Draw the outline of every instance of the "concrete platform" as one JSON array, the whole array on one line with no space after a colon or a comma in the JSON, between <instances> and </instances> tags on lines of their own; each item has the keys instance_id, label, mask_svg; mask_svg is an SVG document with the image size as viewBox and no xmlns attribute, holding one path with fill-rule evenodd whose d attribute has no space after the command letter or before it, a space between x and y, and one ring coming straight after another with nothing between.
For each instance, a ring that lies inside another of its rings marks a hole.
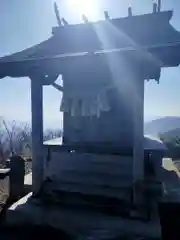
<instances>
[{"instance_id":1,"label":"concrete platform","mask_svg":"<svg viewBox=\"0 0 180 240\"><path fill-rule=\"evenodd\" d=\"M63 208L57 205L52 206L50 205L43 205L40 200L31 198L32 194L30 193L16 203L11 206L7 212L6 223L9 226L22 226L26 224L40 226L50 226L65 231L65 232L74 236L78 235L80 233L87 234L95 230L111 232L117 236L124 234L129 235L142 235L142 229L143 231L143 236L154 238L159 238L161 234L159 220L147 223L139 221L124 219L120 217L113 217L104 215L100 213L95 212L86 210L87 211L80 211L73 209L68 208L68 209Z\"/></svg>"},{"instance_id":2,"label":"concrete platform","mask_svg":"<svg viewBox=\"0 0 180 240\"><path fill-rule=\"evenodd\" d=\"M112 231L118 235L123 233L126 234L134 234L141 235L143 229L143 235L148 237L155 238L159 238L161 234L160 229L160 225L159 220L154 221L146 223L139 221L124 219L120 217L112 217L104 215L99 213L86 210L87 211L77 211L77 210L68 208L68 209L63 208L59 205L44 205L40 199L32 199L32 193L30 193L21 199L10 207L7 213L6 221L7 225L12 226L20 226L26 224L41 226L51 226L58 229L61 229L73 235L76 235L81 232L86 233L93 231L93 229L99 229L105 231ZM163 166L163 174L162 179L165 186L165 190L167 190L167 199L175 199L175 201L180 201L180 174L178 164L177 162L172 162L171 159L164 159ZM25 177L25 184L31 184L32 176L33 175L29 174Z\"/></svg>"}]
</instances>

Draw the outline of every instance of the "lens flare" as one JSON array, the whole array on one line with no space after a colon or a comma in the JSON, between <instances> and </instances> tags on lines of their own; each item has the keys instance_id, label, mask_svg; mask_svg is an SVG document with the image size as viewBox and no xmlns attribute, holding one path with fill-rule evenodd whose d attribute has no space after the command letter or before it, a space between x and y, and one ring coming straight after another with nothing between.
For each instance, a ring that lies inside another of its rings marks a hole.
<instances>
[{"instance_id":1,"label":"lens flare","mask_svg":"<svg viewBox=\"0 0 180 240\"><path fill-rule=\"evenodd\" d=\"M94 0L68 0L68 6L71 10L77 14L79 14L81 16L83 14L87 16L90 20L94 20L97 16L98 5L97 0L96 1Z\"/></svg>"}]
</instances>

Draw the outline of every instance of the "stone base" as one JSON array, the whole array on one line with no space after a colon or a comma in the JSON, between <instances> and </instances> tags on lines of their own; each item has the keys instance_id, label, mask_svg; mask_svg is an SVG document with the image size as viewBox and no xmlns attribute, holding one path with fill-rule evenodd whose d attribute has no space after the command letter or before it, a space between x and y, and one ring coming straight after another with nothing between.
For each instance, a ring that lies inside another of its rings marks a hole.
<instances>
[{"instance_id":1,"label":"stone base","mask_svg":"<svg viewBox=\"0 0 180 240\"><path fill-rule=\"evenodd\" d=\"M144 236L150 238L160 238L161 233L160 228L159 220L154 221L145 223L146 222L137 221L128 219L124 219L120 217L113 217L104 215L100 213L87 211L80 211L71 209L70 205L68 208L63 208L59 205L54 205L44 206L40 200L31 197L31 193L9 208L6 218L6 226L25 226L29 225L38 226L49 226L54 228L63 230L64 232L77 237L81 233L86 235L96 230L104 232L104 231L117 236L126 235L137 235Z\"/></svg>"}]
</instances>

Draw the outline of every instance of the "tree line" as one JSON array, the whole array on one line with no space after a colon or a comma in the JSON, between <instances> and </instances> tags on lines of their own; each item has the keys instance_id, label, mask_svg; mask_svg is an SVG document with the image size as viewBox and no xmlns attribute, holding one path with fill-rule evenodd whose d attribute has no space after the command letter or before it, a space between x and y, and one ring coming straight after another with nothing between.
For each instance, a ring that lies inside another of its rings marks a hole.
<instances>
[{"instance_id":1,"label":"tree line","mask_svg":"<svg viewBox=\"0 0 180 240\"><path fill-rule=\"evenodd\" d=\"M26 123L21 123L21 124L15 121L9 122L5 121L1 116L0 121L0 165L3 165L6 160L13 154L23 155L26 151L26 149L29 149L31 155L31 127ZM55 130L47 129L44 133L44 141L63 136L61 130Z\"/></svg>"}]
</instances>

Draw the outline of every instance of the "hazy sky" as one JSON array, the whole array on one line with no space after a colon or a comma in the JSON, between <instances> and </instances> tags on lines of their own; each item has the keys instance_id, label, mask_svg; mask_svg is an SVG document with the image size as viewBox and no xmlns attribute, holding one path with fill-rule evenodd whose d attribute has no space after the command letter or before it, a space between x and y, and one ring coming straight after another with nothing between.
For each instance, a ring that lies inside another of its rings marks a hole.
<instances>
[{"instance_id":1,"label":"hazy sky","mask_svg":"<svg viewBox=\"0 0 180 240\"><path fill-rule=\"evenodd\" d=\"M0 56L13 53L24 49L40 42L48 38L51 34L52 27L56 25L55 15L53 9L53 0L0 0ZM145 92L145 117L150 118L156 116L180 116L180 70L177 66L177 68L166 69L162 71L161 79L159 85L153 81L146 83ZM1 80L0 81L0 114L9 119L15 119L23 121L28 121L30 118L30 110L31 106L30 101L30 82L28 78L12 79L14 78L6 78ZM93 17L98 19L103 17L103 11L108 10L111 16L114 17L126 16L128 3L132 4L134 14L138 14L147 13L152 11L152 0L99 0L99 4L98 9L93 11ZM53 122L60 122L61 116L59 112L60 100L60 93L51 87L44 87L44 112L45 124L49 124ZM180 30L180 0L162 0L162 10L174 10L174 15L171 23L176 29ZM57 0L58 5L59 3L61 15L65 17L69 22L74 23L79 22L79 15L67 4L67 1L77 1L75 0ZM84 0L85 2L89 0ZM93 1L98 2L98 0Z\"/></svg>"}]
</instances>

